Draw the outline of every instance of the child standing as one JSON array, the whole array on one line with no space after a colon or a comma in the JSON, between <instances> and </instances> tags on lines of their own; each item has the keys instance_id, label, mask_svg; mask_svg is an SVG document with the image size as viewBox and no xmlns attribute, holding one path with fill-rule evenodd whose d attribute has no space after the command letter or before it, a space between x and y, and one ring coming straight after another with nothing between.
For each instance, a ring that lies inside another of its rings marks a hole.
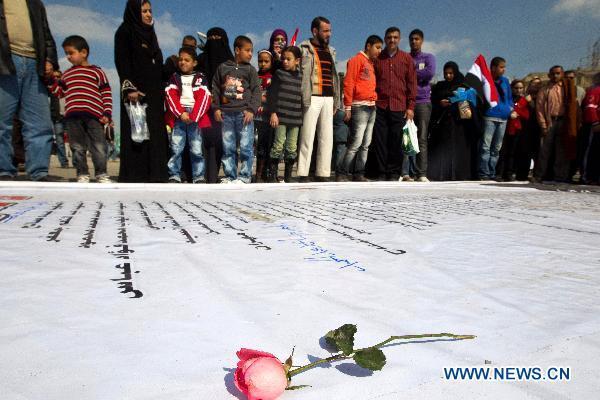
<instances>
[{"instance_id":1,"label":"child standing","mask_svg":"<svg viewBox=\"0 0 600 400\"><path fill-rule=\"evenodd\" d=\"M259 69L258 74L261 84L261 105L255 118L255 124L256 132L258 137L257 154L256 183L264 182L267 178L268 170L265 166L269 157L269 153L273 140L273 129L270 125L268 115L265 118L265 107L267 99L267 91L271 83L272 77L273 55L269 50L263 49L258 52L258 65Z\"/></svg>"},{"instance_id":2,"label":"child standing","mask_svg":"<svg viewBox=\"0 0 600 400\"><path fill-rule=\"evenodd\" d=\"M212 88L215 111L215 120L222 123L223 149L222 162L225 176L221 183L250 183L252 172L254 136L254 125L253 120L261 104L260 82L256 70L250 63L253 51L252 41L247 36L238 36L234 42L235 60L222 63L218 68L214 76ZM238 179L236 146L238 139L240 144L241 171Z\"/></svg>"},{"instance_id":3,"label":"child standing","mask_svg":"<svg viewBox=\"0 0 600 400\"><path fill-rule=\"evenodd\" d=\"M289 183L291 179L292 170L297 154L298 133L303 120L302 105L302 95L301 86L302 78L298 67L301 59L301 50L295 46L289 46L282 51L282 68L276 71L267 95L268 108L270 115L270 125L276 129L274 141L270 154L271 160L269 181L277 183L277 173L279 160L284 152L285 166L284 182Z\"/></svg>"},{"instance_id":4,"label":"child standing","mask_svg":"<svg viewBox=\"0 0 600 400\"><path fill-rule=\"evenodd\" d=\"M66 71L60 80L53 77L49 79L49 90L55 97L66 97L64 121L73 154L73 163L76 167L77 173L77 183L89 183L90 179L86 156L88 149L91 154L97 183L112 183L107 173L106 140L103 125L108 125L112 117L112 98L111 89L106 76L100 67L88 63L89 45L82 36L67 36L62 45L68 60L73 66Z\"/></svg>"},{"instance_id":5,"label":"child standing","mask_svg":"<svg viewBox=\"0 0 600 400\"><path fill-rule=\"evenodd\" d=\"M174 117L174 124L171 136L171 144L172 156L168 162L169 178L169 183L181 183L181 172L182 154L187 141L189 144L190 158L192 169L192 183L205 183L205 160L203 155L202 136L202 129L210 127L210 120L207 114L211 103L211 97L203 73L193 71L197 65L195 49L190 47L182 47L179 51L178 67L179 71L172 75L165 90L166 94L165 100L168 112Z\"/></svg>"},{"instance_id":6,"label":"child standing","mask_svg":"<svg viewBox=\"0 0 600 400\"><path fill-rule=\"evenodd\" d=\"M372 35L367 38L364 49L348 61L344 87L345 122L352 120L352 131L346 152L343 158L340 174L336 177L338 181L347 181L353 176L355 181L368 181L364 176L369 147L371 142L376 113L375 103L377 99L375 73L373 63L379 56L382 50L383 41L378 35Z\"/></svg>"}]
</instances>

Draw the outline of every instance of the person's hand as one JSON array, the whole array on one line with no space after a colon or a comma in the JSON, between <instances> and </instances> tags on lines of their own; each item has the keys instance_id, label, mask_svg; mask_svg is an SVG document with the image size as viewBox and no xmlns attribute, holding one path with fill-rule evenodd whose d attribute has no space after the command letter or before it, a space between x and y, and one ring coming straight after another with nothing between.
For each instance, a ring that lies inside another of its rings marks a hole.
<instances>
[{"instance_id":1,"label":"person's hand","mask_svg":"<svg viewBox=\"0 0 600 400\"><path fill-rule=\"evenodd\" d=\"M263 106L260 106L257 111L258 114L262 114L264 109Z\"/></svg>"},{"instance_id":2,"label":"person's hand","mask_svg":"<svg viewBox=\"0 0 600 400\"><path fill-rule=\"evenodd\" d=\"M276 113L272 113L270 119L270 126L273 128L277 128L279 124L279 120Z\"/></svg>"},{"instance_id":3,"label":"person's hand","mask_svg":"<svg viewBox=\"0 0 600 400\"><path fill-rule=\"evenodd\" d=\"M547 127L543 127L542 129L541 127L541 133L542 137L546 137L548 135L549 129Z\"/></svg>"},{"instance_id":4,"label":"person's hand","mask_svg":"<svg viewBox=\"0 0 600 400\"><path fill-rule=\"evenodd\" d=\"M450 101L447 99L443 99L440 101L440 105L443 107L447 107L451 105Z\"/></svg>"},{"instance_id":5,"label":"person's hand","mask_svg":"<svg viewBox=\"0 0 600 400\"><path fill-rule=\"evenodd\" d=\"M408 120L413 120L414 118L414 111L409 109L407 111L406 109L405 118Z\"/></svg>"},{"instance_id":6,"label":"person's hand","mask_svg":"<svg viewBox=\"0 0 600 400\"><path fill-rule=\"evenodd\" d=\"M183 112L180 117L181 121L182 121L187 124L191 123L192 121L190 117L188 112Z\"/></svg>"},{"instance_id":7,"label":"person's hand","mask_svg":"<svg viewBox=\"0 0 600 400\"><path fill-rule=\"evenodd\" d=\"M132 92L128 93L128 101L133 104L138 102L139 100L139 92L137 91Z\"/></svg>"},{"instance_id":8,"label":"person's hand","mask_svg":"<svg viewBox=\"0 0 600 400\"><path fill-rule=\"evenodd\" d=\"M250 110L245 110L244 113L243 124L246 125L250 124L253 120L254 116L253 112L249 111Z\"/></svg>"},{"instance_id":9,"label":"person's hand","mask_svg":"<svg viewBox=\"0 0 600 400\"><path fill-rule=\"evenodd\" d=\"M99 120L99 122L103 125L105 125L109 123L110 121L108 117L104 116L102 116Z\"/></svg>"},{"instance_id":10,"label":"person's hand","mask_svg":"<svg viewBox=\"0 0 600 400\"><path fill-rule=\"evenodd\" d=\"M351 110L345 110L345 112L344 121L346 122L350 121L351 117Z\"/></svg>"},{"instance_id":11,"label":"person's hand","mask_svg":"<svg viewBox=\"0 0 600 400\"><path fill-rule=\"evenodd\" d=\"M512 111L510 115L510 118L513 119L517 119L518 117L518 115L516 111Z\"/></svg>"},{"instance_id":12,"label":"person's hand","mask_svg":"<svg viewBox=\"0 0 600 400\"><path fill-rule=\"evenodd\" d=\"M46 78L51 78L53 75L54 69L52 63L47 60L46 59L45 65L44 74Z\"/></svg>"},{"instance_id":13,"label":"person's hand","mask_svg":"<svg viewBox=\"0 0 600 400\"><path fill-rule=\"evenodd\" d=\"M222 114L221 110L216 110L214 113L214 117L215 121L219 122L223 122Z\"/></svg>"},{"instance_id":14,"label":"person's hand","mask_svg":"<svg viewBox=\"0 0 600 400\"><path fill-rule=\"evenodd\" d=\"M525 100L529 103L531 103L533 100L532 96L529 94L525 96Z\"/></svg>"}]
</instances>

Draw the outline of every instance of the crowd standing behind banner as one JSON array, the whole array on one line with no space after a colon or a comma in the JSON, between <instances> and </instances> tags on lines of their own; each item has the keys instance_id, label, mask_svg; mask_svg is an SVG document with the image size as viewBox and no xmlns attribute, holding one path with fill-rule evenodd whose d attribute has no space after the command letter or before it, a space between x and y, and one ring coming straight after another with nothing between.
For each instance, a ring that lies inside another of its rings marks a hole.
<instances>
[{"instance_id":1,"label":"crowd standing behind banner","mask_svg":"<svg viewBox=\"0 0 600 400\"><path fill-rule=\"evenodd\" d=\"M336 52L330 45L332 23L323 16L313 19L309 37L296 47L296 33L289 44L285 30L274 29L268 48L257 52L259 71L249 64L255 52L251 39L238 35L231 51L227 34L221 27L210 28L201 54L197 56L194 36L184 36L181 50L164 61L155 32L150 1L127 0L122 24L115 34L115 64L120 78L121 136L120 182L170 182L217 183L221 164L225 175L220 183L276 182L280 159L285 162L284 182L292 182L292 168L297 158L297 181L329 181L334 168L337 181L397 180L425 182L451 180L527 180L534 160L532 182L569 182L579 173L581 183L598 184L600 177L600 73L594 76L593 86L586 91L575 85L575 73L557 65L550 68L546 85L537 77L527 84L519 79L509 83L504 75L511 62L497 56L491 60L490 73L463 75L455 62L445 63L442 80L431 86L436 70L436 57L421 50L426 35L418 28L409 33L410 54L399 49L401 34L399 27L388 27L383 38L369 35L363 49L350 59L343 84L336 68ZM62 168L68 165L62 141L64 126L69 135L79 182L89 182L86 153L91 152L96 182L111 183L106 173L107 145L104 134L112 125L111 89L103 71L87 61L91 51L84 37L70 36L61 45L73 67L61 75L58 69L56 48L41 0L0 2L0 180L13 180L18 173L11 138L23 134L27 175L34 181L48 180L48 164L54 135ZM414 120L418 130L418 152L416 156L403 153L402 130L408 120ZM126 111L133 106L144 110L147 138L132 137L132 124L140 122ZM49 102L47 96L67 97L64 115L56 98ZM341 138L342 118L352 128ZM255 147L257 159L256 176L252 176ZM487 71L487 64L477 67Z\"/></svg>"}]
</instances>

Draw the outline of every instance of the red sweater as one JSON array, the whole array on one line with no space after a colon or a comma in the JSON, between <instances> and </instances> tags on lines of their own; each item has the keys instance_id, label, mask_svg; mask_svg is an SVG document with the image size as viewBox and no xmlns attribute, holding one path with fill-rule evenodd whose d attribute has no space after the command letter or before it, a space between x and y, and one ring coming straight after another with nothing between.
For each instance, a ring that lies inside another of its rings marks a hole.
<instances>
[{"instance_id":1,"label":"red sweater","mask_svg":"<svg viewBox=\"0 0 600 400\"><path fill-rule=\"evenodd\" d=\"M600 123L600 85L595 85L597 86L592 87L587 90L586 96L583 102L583 118L585 123L590 124L596 124Z\"/></svg>"},{"instance_id":2,"label":"red sweater","mask_svg":"<svg viewBox=\"0 0 600 400\"><path fill-rule=\"evenodd\" d=\"M104 116L112 119L112 96L111 89L106 76L102 69L94 65L88 66L74 66L68 69L63 75L61 80L51 78L48 82L48 89L51 94L57 97L65 97L65 118L88 117L99 119Z\"/></svg>"},{"instance_id":3,"label":"red sweater","mask_svg":"<svg viewBox=\"0 0 600 400\"><path fill-rule=\"evenodd\" d=\"M530 113L527 100L523 97L520 97L514 104L514 110L519 116L515 119L509 119L507 126L507 133L510 135L514 135L521 132L528 119L530 118Z\"/></svg>"},{"instance_id":4,"label":"red sweater","mask_svg":"<svg viewBox=\"0 0 600 400\"><path fill-rule=\"evenodd\" d=\"M194 105L190 114L190 119L198 124L200 128L206 128L211 126L210 118L207 112L210 108L211 100L211 95L206 85L206 82L203 74L197 71L192 82L192 87L194 98ZM171 77L168 85L165 89L165 100L167 112L166 121L169 126L173 127L175 119L179 119L182 113L186 111L180 102L182 87L181 77L179 73L175 73Z\"/></svg>"},{"instance_id":5,"label":"red sweater","mask_svg":"<svg viewBox=\"0 0 600 400\"><path fill-rule=\"evenodd\" d=\"M348 61L346 75L344 79L344 104L346 109L350 109L353 102L375 102L377 99L375 73L373 64L366 54L361 51Z\"/></svg>"}]
</instances>

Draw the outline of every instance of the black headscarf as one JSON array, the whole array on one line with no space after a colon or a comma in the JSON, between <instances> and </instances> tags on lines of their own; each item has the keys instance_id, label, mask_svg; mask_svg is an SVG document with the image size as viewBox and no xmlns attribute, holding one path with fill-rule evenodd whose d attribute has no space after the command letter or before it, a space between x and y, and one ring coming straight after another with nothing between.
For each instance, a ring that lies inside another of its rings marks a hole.
<instances>
[{"instance_id":1,"label":"black headscarf","mask_svg":"<svg viewBox=\"0 0 600 400\"><path fill-rule=\"evenodd\" d=\"M147 25L142 21L141 10L143 4L150 3L148 0L128 0L126 6L123 19L123 24L129 27L135 36L143 43L147 45L150 52L155 58L161 52L153 25Z\"/></svg>"},{"instance_id":2,"label":"black headscarf","mask_svg":"<svg viewBox=\"0 0 600 400\"><path fill-rule=\"evenodd\" d=\"M446 69L451 69L454 74L453 81L446 81L445 79L441 82L442 86L446 86L449 90L453 91L457 88L464 83L465 79L464 75L460 72L458 64L452 61L449 61L444 65L443 70L444 75Z\"/></svg>"},{"instance_id":3,"label":"black headscarf","mask_svg":"<svg viewBox=\"0 0 600 400\"><path fill-rule=\"evenodd\" d=\"M208 39L199 58L199 65L202 72L204 72L208 80L209 84L212 84L212 80L218 66L222 63L229 60L234 60L234 57L229 46L229 42L227 34L224 29L218 27L214 27L208 30L207 35ZM210 39L211 36L220 36L222 39Z\"/></svg>"}]
</instances>

